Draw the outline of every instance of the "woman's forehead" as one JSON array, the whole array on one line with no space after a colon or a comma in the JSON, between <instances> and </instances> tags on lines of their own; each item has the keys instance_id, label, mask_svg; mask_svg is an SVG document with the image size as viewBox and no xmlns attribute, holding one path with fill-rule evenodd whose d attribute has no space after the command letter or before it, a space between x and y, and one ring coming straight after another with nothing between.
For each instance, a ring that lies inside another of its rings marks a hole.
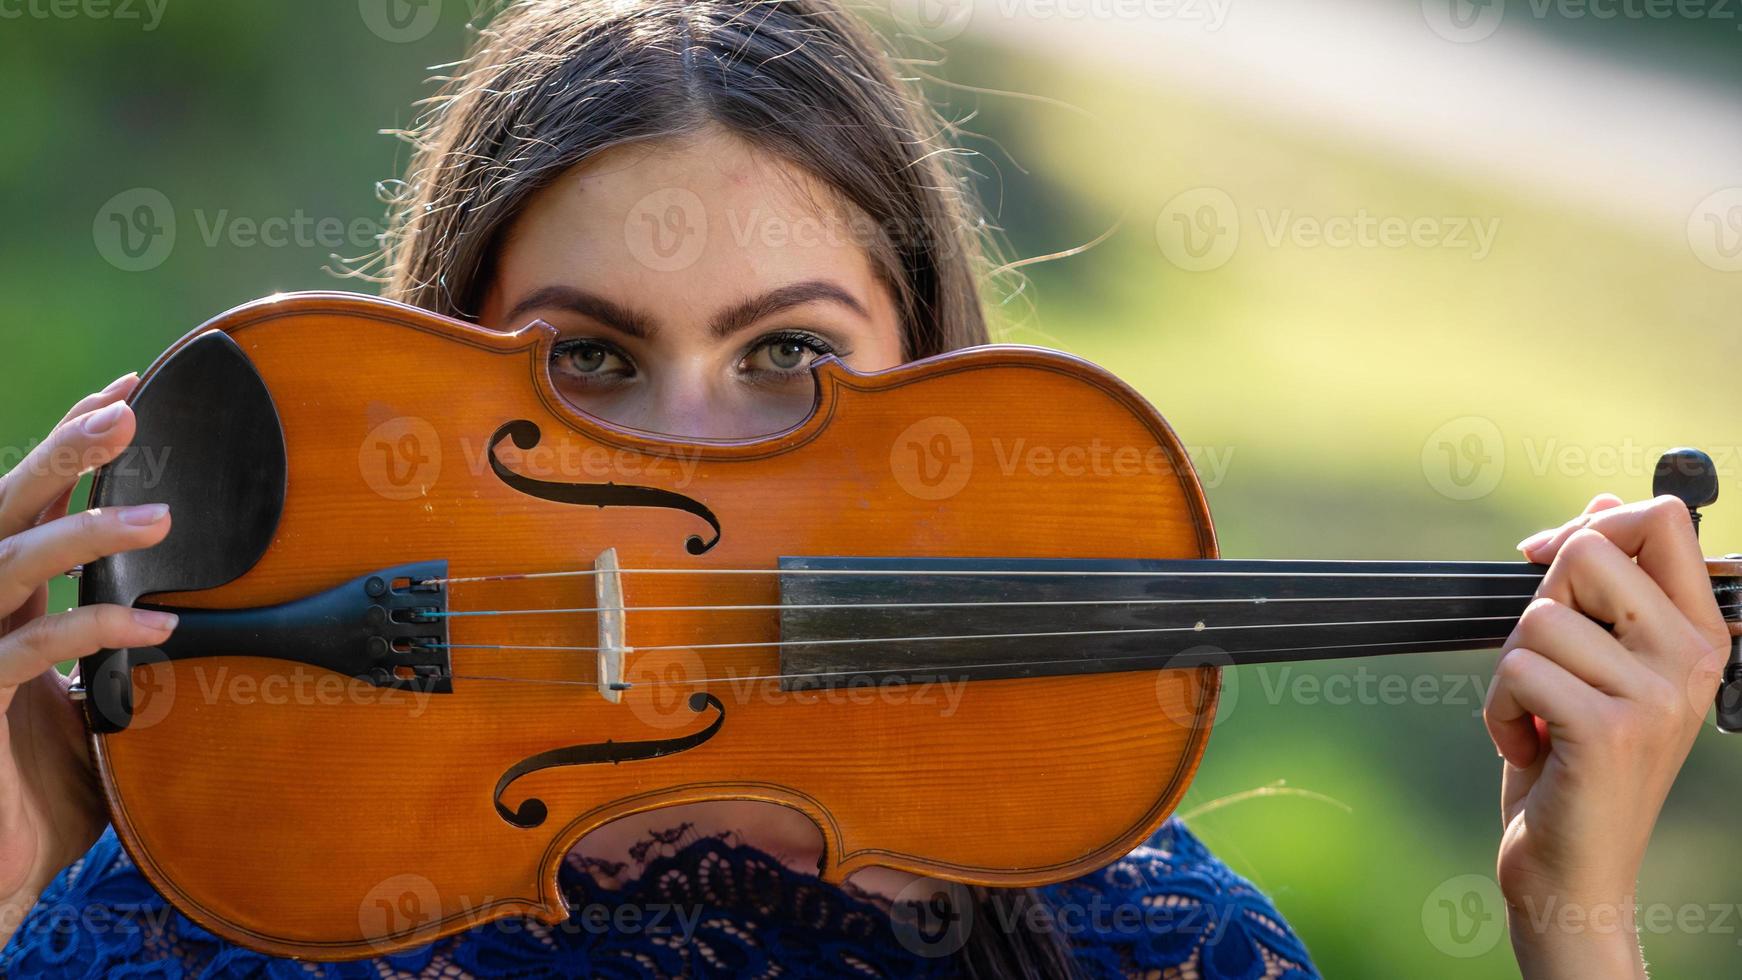
<instances>
[{"instance_id":1,"label":"woman's forehead","mask_svg":"<svg viewBox=\"0 0 1742 980\"><path fill-rule=\"evenodd\" d=\"M690 136L613 148L571 170L531 197L497 255L497 287L509 296L579 278L591 284L633 291L648 302L708 302L710 292L729 298L750 288L823 277L835 279L871 303L870 291L881 289L866 241L875 232L855 209L801 168L717 129Z\"/></svg>"}]
</instances>

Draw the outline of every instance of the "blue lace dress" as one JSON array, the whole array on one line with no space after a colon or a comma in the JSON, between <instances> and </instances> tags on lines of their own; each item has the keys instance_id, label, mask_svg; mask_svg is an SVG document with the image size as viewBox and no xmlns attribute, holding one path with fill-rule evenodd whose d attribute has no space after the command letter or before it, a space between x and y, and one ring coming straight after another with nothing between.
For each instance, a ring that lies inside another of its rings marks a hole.
<instances>
[{"instance_id":1,"label":"blue lace dress","mask_svg":"<svg viewBox=\"0 0 1742 980\"><path fill-rule=\"evenodd\" d=\"M601 873L619 880L628 868L589 867L573 854L558 875L572 915L559 927L523 921L493 923L398 956L336 964L305 963L262 955L217 938L168 906L134 867L110 829L79 863L57 876L0 954L0 971L7 977L277 978L544 977L945 977L955 973L951 953L972 928L999 928L1001 924L959 919L951 929L929 929L880 898L830 886L729 839L696 836L680 829L646 839L630 856L638 873L618 887L599 884ZM1048 926L1067 935L1084 973L1094 977L1153 977L1203 980L1318 977L1305 949L1266 897L1216 859L1181 823L1171 820L1143 847L1095 874L1041 889Z\"/></svg>"}]
</instances>

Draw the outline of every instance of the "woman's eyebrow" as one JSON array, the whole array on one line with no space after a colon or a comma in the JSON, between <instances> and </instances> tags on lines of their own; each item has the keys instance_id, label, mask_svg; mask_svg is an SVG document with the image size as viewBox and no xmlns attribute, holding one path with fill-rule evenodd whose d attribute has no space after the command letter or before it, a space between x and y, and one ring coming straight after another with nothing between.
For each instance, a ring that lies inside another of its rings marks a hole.
<instances>
[{"instance_id":1,"label":"woman's eyebrow","mask_svg":"<svg viewBox=\"0 0 1742 980\"><path fill-rule=\"evenodd\" d=\"M717 338L727 337L766 317L792 307L815 301L827 301L841 305L862 317L869 317L864 305L842 286L830 280L812 279L781 286L729 307L713 318L709 331ZM537 289L525 296L510 309L504 319L511 324L528 312L545 309L558 309L581 314L636 339L647 339L657 328L653 317L577 287L562 285L548 285Z\"/></svg>"},{"instance_id":2,"label":"woman's eyebrow","mask_svg":"<svg viewBox=\"0 0 1742 980\"><path fill-rule=\"evenodd\" d=\"M647 339L655 330L653 318L644 313L618 304L597 295L575 287L563 285L548 285L535 290L521 299L506 315L505 320L512 324L523 314L537 309L559 309L581 314L637 339Z\"/></svg>"},{"instance_id":3,"label":"woman's eyebrow","mask_svg":"<svg viewBox=\"0 0 1742 980\"><path fill-rule=\"evenodd\" d=\"M833 302L849 309L863 318L868 316L864 306L845 288L830 280L811 279L785 285L756 296L726 309L714 317L709 330L715 338L725 338L769 316L791 307L818 300Z\"/></svg>"}]
</instances>

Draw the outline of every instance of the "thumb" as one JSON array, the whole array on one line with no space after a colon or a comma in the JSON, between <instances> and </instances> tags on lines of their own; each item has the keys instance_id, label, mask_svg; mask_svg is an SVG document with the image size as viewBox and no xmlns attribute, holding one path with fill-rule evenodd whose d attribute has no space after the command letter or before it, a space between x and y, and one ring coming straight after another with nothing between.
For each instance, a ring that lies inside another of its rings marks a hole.
<instances>
[{"instance_id":1,"label":"thumb","mask_svg":"<svg viewBox=\"0 0 1742 980\"><path fill-rule=\"evenodd\" d=\"M1537 730L1540 748L1534 761L1527 767L1516 767L1502 758L1503 773L1502 778L1501 811L1503 827L1509 825L1523 809L1529 793L1539 780L1545 766L1551 755L1545 723L1540 719L1533 719Z\"/></svg>"}]
</instances>

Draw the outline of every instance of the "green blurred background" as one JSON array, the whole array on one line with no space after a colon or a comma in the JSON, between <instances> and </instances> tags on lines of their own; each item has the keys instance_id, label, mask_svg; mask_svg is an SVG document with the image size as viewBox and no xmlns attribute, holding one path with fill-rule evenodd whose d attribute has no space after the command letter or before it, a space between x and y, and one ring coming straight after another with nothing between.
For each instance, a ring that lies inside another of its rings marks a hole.
<instances>
[{"instance_id":1,"label":"green blurred background","mask_svg":"<svg viewBox=\"0 0 1742 980\"><path fill-rule=\"evenodd\" d=\"M1694 443L1719 457L1725 496L1704 525L1708 551L1742 550L1742 419L1735 383L1742 341L1742 13L1720 4L1442 0L901 0L873 10L953 117L967 122L983 194L1016 259L1100 244L998 280L1003 338L1064 348L1112 367L1151 398L1194 450L1230 557L1510 558L1513 541L1571 515L1598 491L1644 496L1658 448ZM468 36L466 0L250 4L192 0L0 1L0 180L8 228L0 240L0 293L8 297L0 404L0 467L10 467L77 397L150 360L189 327L230 306L280 289L369 287L332 278L333 257L368 253L382 213L373 185L398 173L406 147L378 131L406 125L432 66L457 59ZM1240 672L1184 811L1209 845L1278 900L1329 976L1516 976L1492 892L1499 768L1478 716L1494 655L1475 653ZM1742 850L1733 831L1742 801L1742 744L1703 733L1657 829L1639 898L1667 927L1647 928L1647 955L1660 977L1736 975L1742 960Z\"/></svg>"}]
</instances>

